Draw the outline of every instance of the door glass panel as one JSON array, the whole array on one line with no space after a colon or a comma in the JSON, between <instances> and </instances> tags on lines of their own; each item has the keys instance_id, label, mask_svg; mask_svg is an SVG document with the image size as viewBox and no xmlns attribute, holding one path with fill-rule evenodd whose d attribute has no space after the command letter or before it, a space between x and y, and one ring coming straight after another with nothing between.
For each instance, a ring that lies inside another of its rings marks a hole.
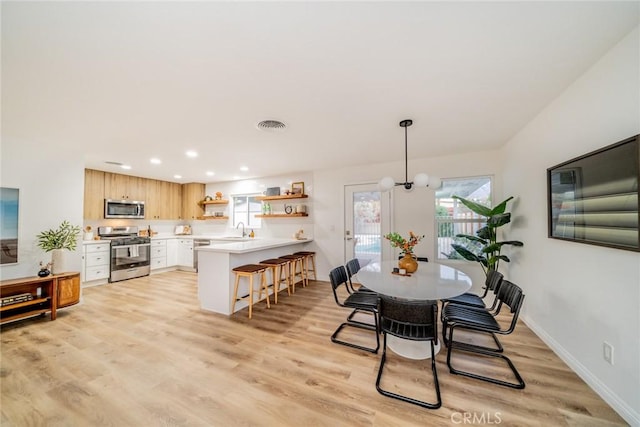
<instances>
[{"instance_id":1,"label":"door glass panel","mask_svg":"<svg viewBox=\"0 0 640 427\"><path fill-rule=\"evenodd\" d=\"M361 192L354 192L352 200L353 206L353 227L354 249L354 257L359 259L362 267L370 262L381 261L381 213L380 192L376 191L363 191Z\"/></svg>"}]
</instances>

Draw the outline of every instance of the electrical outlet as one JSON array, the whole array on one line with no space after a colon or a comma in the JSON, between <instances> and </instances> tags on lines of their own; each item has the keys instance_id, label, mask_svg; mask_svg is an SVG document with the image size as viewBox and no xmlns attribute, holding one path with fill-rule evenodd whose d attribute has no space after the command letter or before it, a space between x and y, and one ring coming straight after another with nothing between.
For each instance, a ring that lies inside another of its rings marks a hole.
<instances>
[{"instance_id":1,"label":"electrical outlet","mask_svg":"<svg viewBox=\"0 0 640 427\"><path fill-rule=\"evenodd\" d=\"M612 365L614 365L614 347L609 343L605 341L604 343L603 341L603 356L605 361Z\"/></svg>"}]
</instances>

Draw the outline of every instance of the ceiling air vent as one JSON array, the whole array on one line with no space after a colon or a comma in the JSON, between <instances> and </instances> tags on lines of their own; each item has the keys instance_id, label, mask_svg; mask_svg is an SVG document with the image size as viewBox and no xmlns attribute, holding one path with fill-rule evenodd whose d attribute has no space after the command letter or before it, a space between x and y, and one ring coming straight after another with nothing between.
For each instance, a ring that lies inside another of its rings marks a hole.
<instances>
[{"instance_id":1,"label":"ceiling air vent","mask_svg":"<svg viewBox=\"0 0 640 427\"><path fill-rule=\"evenodd\" d=\"M105 161L106 164L114 165L118 166L122 166L124 164L120 162L110 161Z\"/></svg>"},{"instance_id":2,"label":"ceiling air vent","mask_svg":"<svg viewBox=\"0 0 640 427\"><path fill-rule=\"evenodd\" d=\"M265 120L258 123L257 126L258 129L266 131L283 131L286 127L286 126L283 122L275 120Z\"/></svg>"}]
</instances>

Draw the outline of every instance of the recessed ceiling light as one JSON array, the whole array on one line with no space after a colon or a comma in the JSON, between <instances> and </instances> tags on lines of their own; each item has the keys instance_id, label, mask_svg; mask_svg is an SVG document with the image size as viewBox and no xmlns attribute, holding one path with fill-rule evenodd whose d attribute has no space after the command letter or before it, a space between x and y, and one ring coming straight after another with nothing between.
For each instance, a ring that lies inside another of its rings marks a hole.
<instances>
[{"instance_id":1,"label":"recessed ceiling light","mask_svg":"<svg viewBox=\"0 0 640 427\"><path fill-rule=\"evenodd\" d=\"M285 123L282 122L278 120L265 120L258 123L257 123L256 127L260 130L273 132L274 131L281 131L285 130L286 126Z\"/></svg>"},{"instance_id":2,"label":"recessed ceiling light","mask_svg":"<svg viewBox=\"0 0 640 427\"><path fill-rule=\"evenodd\" d=\"M177 174L173 176L175 179L181 179L182 177L183 176Z\"/></svg>"},{"instance_id":3,"label":"recessed ceiling light","mask_svg":"<svg viewBox=\"0 0 640 427\"><path fill-rule=\"evenodd\" d=\"M198 153L197 152L193 150L190 150L185 153L187 157L194 158L198 157Z\"/></svg>"},{"instance_id":4,"label":"recessed ceiling light","mask_svg":"<svg viewBox=\"0 0 640 427\"><path fill-rule=\"evenodd\" d=\"M212 171L207 171L206 174L208 176L213 176L216 174Z\"/></svg>"},{"instance_id":5,"label":"recessed ceiling light","mask_svg":"<svg viewBox=\"0 0 640 427\"><path fill-rule=\"evenodd\" d=\"M122 169L129 170L132 168L130 165L124 165L124 164L120 166Z\"/></svg>"},{"instance_id":6,"label":"recessed ceiling light","mask_svg":"<svg viewBox=\"0 0 640 427\"><path fill-rule=\"evenodd\" d=\"M150 163L155 164L160 164L163 162L160 159L156 158L151 158L150 161Z\"/></svg>"},{"instance_id":7,"label":"recessed ceiling light","mask_svg":"<svg viewBox=\"0 0 640 427\"><path fill-rule=\"evenodd\" d=\"M241 166L240 169L242 172L246 172L250 169L246 166Z\"/></svg>"}]
</instances>

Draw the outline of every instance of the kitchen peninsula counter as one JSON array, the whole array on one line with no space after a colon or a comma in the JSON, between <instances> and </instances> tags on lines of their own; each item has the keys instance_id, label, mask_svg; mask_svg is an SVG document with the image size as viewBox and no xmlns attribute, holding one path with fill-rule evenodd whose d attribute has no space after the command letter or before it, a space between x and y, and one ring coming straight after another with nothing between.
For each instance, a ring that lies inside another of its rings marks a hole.
<instances>
[{"instance_id":1,"label":"kitchen peninsula counter","mask_svg":"<svg viewBox=\"0 0 640 427\"><path fill-rule=\"evenodd\" d=\"M266 259L275 258L298 251L304 250L305 245L313 240L304 240L273 238L257 238L248 241L234 242L216 242L210 245L198 247L198 296L201 308L205 310L228 315L232 314L231 308L233 303L233 292L235 276L231 269L246 264L254 264ZM241 280L239 295L248 294L248 284L246 280ZM234 311L242 310L249 304L245 301L238 301Z\"/></svg>"}]
</instances>

